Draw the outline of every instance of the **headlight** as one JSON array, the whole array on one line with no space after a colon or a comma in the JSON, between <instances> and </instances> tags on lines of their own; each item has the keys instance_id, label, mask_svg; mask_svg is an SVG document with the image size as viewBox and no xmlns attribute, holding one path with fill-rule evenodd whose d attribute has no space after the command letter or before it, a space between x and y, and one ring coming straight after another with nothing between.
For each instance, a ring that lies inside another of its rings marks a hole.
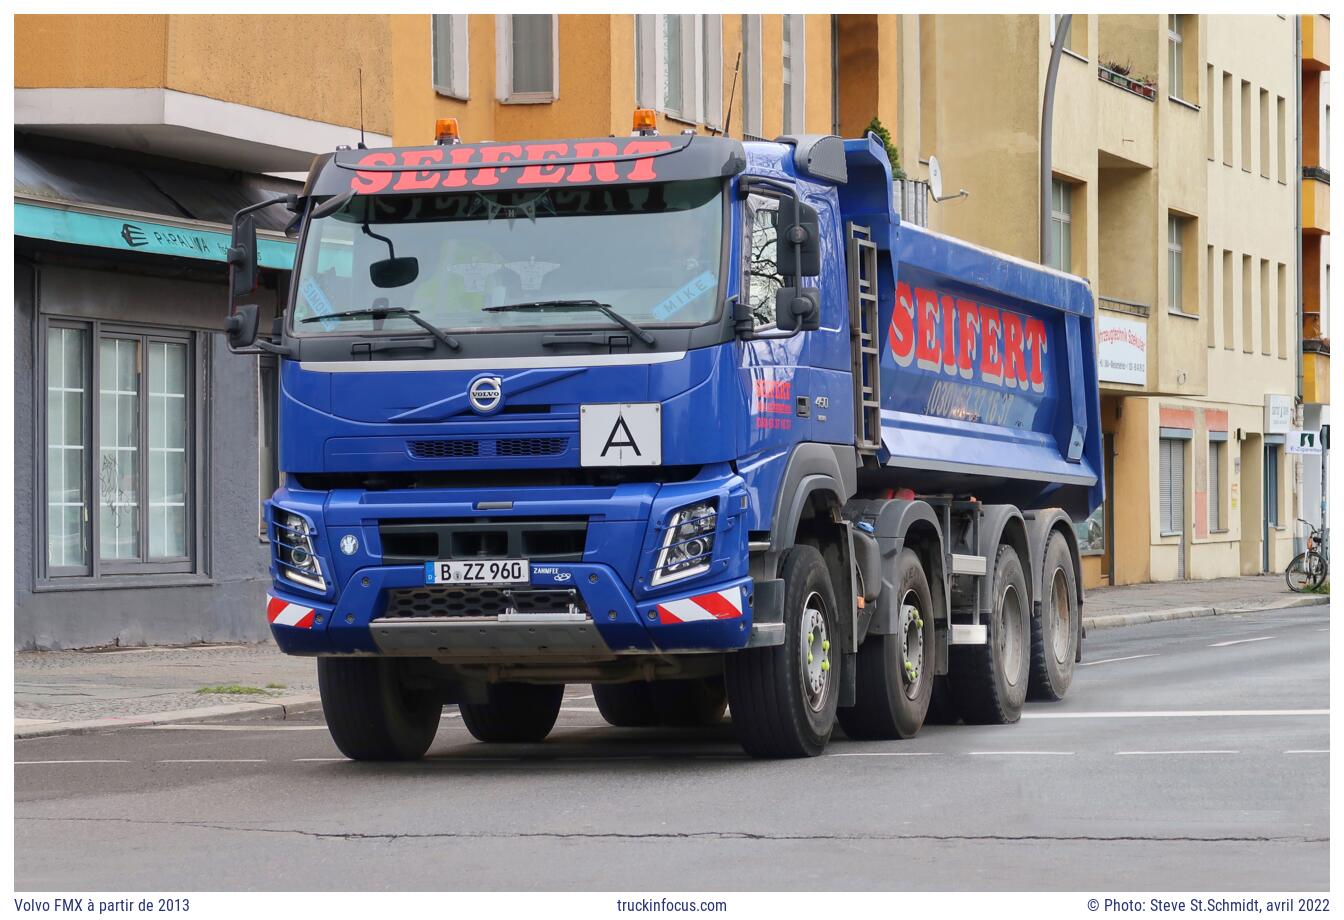
<instances>
[{"instance_id":1,"label":"headlight","mask_svg":"<svg viewBox=\"0 0 1344 920\"><path fill-rule=\"evenodd\" d=\"M671 581L702 573L708 570L712 559L717 518L717 500L713 499L685 506L673 512L668 519L668 525L651 579L651 585L655 586Z\"/></svg>"},{"instance_id":2,"label":"headlight","mask_svg":"<svg viewBox=\"0 0 1344 920\"><path fill-rule=\"evenodd\" d=\"M319 560L311 540L316 531L303 517L289 512L277 511L273 528L276 557L282 576L291 581L324 591L326 587Z\"/></svg>"}]
</instances>

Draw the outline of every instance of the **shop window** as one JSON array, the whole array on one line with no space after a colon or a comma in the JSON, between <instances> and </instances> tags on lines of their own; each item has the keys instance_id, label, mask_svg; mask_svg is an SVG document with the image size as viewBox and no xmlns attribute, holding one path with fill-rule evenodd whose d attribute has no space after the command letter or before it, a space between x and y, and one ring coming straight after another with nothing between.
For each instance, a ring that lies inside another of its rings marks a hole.
<instances>
[{"instance_id":1,"label":"shop window","mask_svg":"<svg viewBox=\"0 0 1344 920\"><path fill-rule=\"evenodd\" d=\"M558 23L555 14L497 15L497 80L499 100L512 103L548 103L558 98Z\"/></svg>"},{"instance_id":2,"label":"shop window","mask_svg":"<svg viewBox=\"0 0 1344 920\"><path fill-rule=\"evenodd\" d=\"M1265 497L1265 517L1267 525L1271 527L1277 527L1281 525L1279 504L1280 492L1280 457L1282 448L1278 445L1267 445L1265 449Z\"/></svg>"},{"instance_id":3,"label":"shop window","mask_svg":"<svg viewBox=\"0 0 1344 920\"><path fill-rule=\"evenodd\" d=\"M1159 514L1161 534L1165 536L1182 534L1184 530L1184 507L1185 487L1184 472L1185 444L1184 440L1173 438L1159 438Z\"/></svg>"},{"instance_id":4,"label":"shop window","mask_svg":"<svg viewBox=\"0 0 1344 920\"><path fill-rule=\"evenodd\" d=\"M49 577L192 571L196 554L195 409L199 386L193 334L138 330L107 324L51 321L46 328L45 373L45 482L47 499L45 573Z\"/></svg>"},{"instance_id":5,"label":"shop window","mask_svg":"<svg viewBox=\"0 0 1344 920\"><path fill-rule=\"evenodd\" d=\"M464 100L469 99L469 62L467 18L465 14L445 15L431 15L431 26L433 73L432 77L434 89L440 94Z\"/></svg>"}]
</instances>

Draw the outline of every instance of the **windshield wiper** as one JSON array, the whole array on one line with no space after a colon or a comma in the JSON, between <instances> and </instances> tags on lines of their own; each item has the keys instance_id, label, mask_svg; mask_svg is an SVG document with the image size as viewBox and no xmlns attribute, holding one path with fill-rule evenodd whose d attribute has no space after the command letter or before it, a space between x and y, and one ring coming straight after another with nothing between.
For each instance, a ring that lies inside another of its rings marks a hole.
<instances>
[{"instance_id":1,"label":"windshield wiper","mask_svg":"<svg viewBox=\"0 0 1344 920\"><path fill-rule=\"evenodd\" d=\"M655 346L655 340L653 336L633 321L615 311L611 305L591 299L559 299L490 306L482 308L484 312L544 312L548 311L565 312L580 310L590 310L602 313L632 333L649 347Z\"/></svg>"},{"instance_id":2,"label":"windshield wiper","mask_svg":"<svg viewBox=\"0 0 1344 920\"><path fill-rule=\"evenodd\" d=\"M300 322L305 323L319 322L323 320L345 318L363 318L384 319L394 316L407 318L425 330L452 350L459 350L461 346L460 341L418 315L419 311L401 307L379 306L330 313L303 318Z\"/></svg>"}]
</instances>

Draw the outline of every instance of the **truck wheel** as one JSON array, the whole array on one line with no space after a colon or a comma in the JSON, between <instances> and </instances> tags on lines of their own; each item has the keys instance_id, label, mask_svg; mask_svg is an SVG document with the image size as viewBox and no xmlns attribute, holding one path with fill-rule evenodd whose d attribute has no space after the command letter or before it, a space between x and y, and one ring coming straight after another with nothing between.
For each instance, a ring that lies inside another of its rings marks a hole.
<instances>
[{"instance_id":1,"label":"truck wheel","mask_svg":"<svg viewBox=\"0 0 1344 920\"><path fill-rule=\"evenodd\" d=\"M1056 530L1047 541L1043 571L1041 616L1033 622L1032 635L1031 671L1029 689L1031 699L1058 700L1063 698L1072 680L1081 624L1081 615L1077 595L1077 577L1068 545L1063 535Z\"/></svg>"},{"instance_id":2,"label":"truck wheel","mask_svg":"<svg viewBox=\"0 0 1344 920\"><path fill-rule=\"evenodd\" d=\"M403 665L398 659L319 657L317 663L319 689L324 716L333 741L344 755L354 760L417 760L425 754L436 735L442 711L438 697L430 691L417 691L406 687L402 677Z\"/></svg>"},{"instance_id":3,"label":"truck wheel","mask_svg":"<svg viewBox=\"0 0 1344 920\"><path fill-rule=\"evenodd\" d=\"M505 682L487 685L488 702L484 703L459 703L464 725L477 740L484 742L514 743L537 742L544 740L553 727L558 716L564 690L564 684L542 685Z\"/></svg>"},{"instance_id":4,"label":"truck wheel","mask_svg":"<svg viewBox=\"0 0 1344 920\"><path fill-rule=\"evenodd\" d=\"M649 684L654 708L660 723L669 726L702 726L715 725L722 721L727 705L727 697L722 677L695 679L657 680Z\"/></svg>"},{"instance_id":5,"label":"truck wheel","mask_svg":"<svg viewBox=\"0 0 1344 920\"><path fill-rule=\"evenodd\" d=\"M952 646L953 658L949 673L949 681L959 711L965 722L977 724L1005 724L1018 721L1026 695L1030 666L1030 646L1029 597L1025 575L1017 553L1011 546L1001 544L996 555L993 582L995 594L988 624L988 642L983 646Z\"/></svg>"},{"instance_id":6,"label":"truck wheel","mask_svg":"<svg viewBox=\"0 0 1344 920\"><path fill-rule=\"evenodd\" d=\"M932 595L919 556L907 547L897 559L895 633L869 636L859 648L856 681L856 704L852 707L839 709L837 716L847 735L854 739L912 738L923 724L930 705L935 657Z\"/></svg>"},{"instance_id":7,"label":"truck wheel","mask_svg":"<svg viewBox=\"0 0 1344 920\"><path fill-rule=\"evenodd\" d=\"M650 685L646 680L628 683L591 685L596 705L601 715L610 725L618 727L646 727L658 724L659 718L650 690Z\"/></svg>"},{"instance_id":8,"label":"truck wheel","mask_svg":"<svg viewBox=\"0 0 1344 920\"><path fill-rule=\"evenodd\" d=\"M839 641L837 608L832 584L820 551L809 545L797 545L784 552L781 567L784 589L785 644L778 646L748 649L727 655L725 681L735 731L744 749L755 757L794 757L819 755L825 748L833 729L839 692L839 650L831 647Z\"/></svg>"}]
</instances>

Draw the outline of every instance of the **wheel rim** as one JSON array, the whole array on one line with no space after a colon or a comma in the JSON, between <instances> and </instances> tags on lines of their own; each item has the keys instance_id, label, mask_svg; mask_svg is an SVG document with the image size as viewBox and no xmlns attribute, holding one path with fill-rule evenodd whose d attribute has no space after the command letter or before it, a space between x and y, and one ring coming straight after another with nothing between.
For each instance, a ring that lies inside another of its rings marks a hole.
<instances>
[{"instance_id":1,"label":"wheel rim","mask_svg":"<svg viewBox=\"0 0 1344 920\"><path fill-rule=\"evenodd\" d=\"M1003 662L1005 678L1009 686L1017 686L1022 658L1022 646L1020 632L1018 628L1022 610L1021 599L1014 585L1006 585L999 605L1000 609L998 639L1001 661Z\"/></svg>"},{"instance_id":2,"label":"wheel rim","mask_svg":"<svg viewBox=\"0 0 1344 920\"><path fill-rule=\"evenodd\" d=\"M1300 590L1306 587L1312 580L1312 575L1308 573L1309 564L1303 556L1297 556L1290 564L1288 568L1288 576L1289 586L1295 590Z\"/></svg>"},{"instance_id":3,"label":"wheel rim","mask_svg":"<svg viewBox=\"0 0 1344 920\"><path fill-rule=\"evenodd\" d=\"M918 596L910 590L902 599L900 610L900 631L902 646L901 676L903 689L908 699L916 699L921 691L924 677L924 619L918 605Z\"/></svg>"},{"instance_id":4,"label":"wheel rim","mask_svg":"<svg viewBox=\"0 0 1344 920\"><path fill-rule=\"evenodd\" d=\"M830 662L829 653L831 645L825 612L825 604L818 592L812 592L805 600L802 620L801 651L804 680L803 685L805 699L810 709L815 712L821 712L826 702L830 685Z\"/></svg>"},{"instance_id":5,"label":"wheel rim","mask_svg":"<svg viewBox=\"0 0 1344 920\"><path fill-rule=\"evenodd\" d=\"M1053 576L1051 590L1051 599L1055 621L1052 639L1052 649L1056 661L1062 663L1067 661L1070 653L1070 611L1068 585L1062 568L1057 568Z\"/></svg>"}]
</instances>

